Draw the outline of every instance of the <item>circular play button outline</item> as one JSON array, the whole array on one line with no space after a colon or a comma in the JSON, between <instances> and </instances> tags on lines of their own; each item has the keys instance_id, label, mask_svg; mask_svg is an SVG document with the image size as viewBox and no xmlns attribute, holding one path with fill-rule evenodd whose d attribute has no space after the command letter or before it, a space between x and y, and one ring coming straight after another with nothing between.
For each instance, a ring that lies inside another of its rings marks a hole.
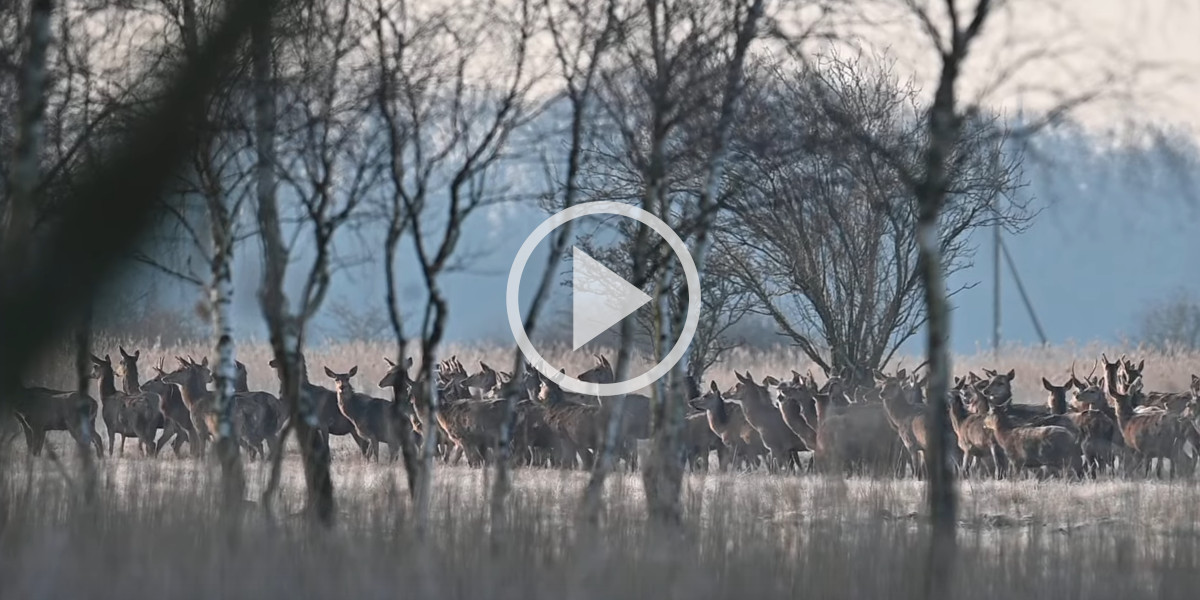
<instances>
[{"instance_id":1,"label":"circular play button outline","mask_svg":"<svg viewBox=\"0 0 1200 600\"><path fill-rule=\"evenodd\" d=\"M508 276L506 292L506 313L515 340L528 361L541 373L564 389L575 393L600 396L612 396L628 394L648 386L669 372L679 361L694 338L698 325L701 303L699 274L692 257L683 241L668 225L655 215L636 206L610 201L596 201L569 207L547 218L527 237L517 252ZM662 361L645 373L624 381L603 384L582 381L559 371L547 362L532 344L523 326L519 303L519 289L521 276L536 246L557 228L575 219L599 214L611 214L634 219L648 226L667 242L682 265L688 287L687 313L683 328L674 345Z\"/></svg>"}]
</instances>

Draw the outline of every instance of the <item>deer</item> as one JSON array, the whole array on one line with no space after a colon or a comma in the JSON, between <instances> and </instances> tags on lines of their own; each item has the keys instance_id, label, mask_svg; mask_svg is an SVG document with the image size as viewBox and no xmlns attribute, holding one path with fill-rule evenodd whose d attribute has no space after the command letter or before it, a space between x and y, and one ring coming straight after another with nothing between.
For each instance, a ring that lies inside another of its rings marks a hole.
<instances>
[{"instance_id":1,"label":"deer","mask_svg":"<svg viewBox=\"0 0 1200 600\"><path fill-rule=\"evenodd\" d=\"M280 447L280 436L287 421L288 411L278 397L265 391L250 391L248 383L248 370L245 364L240 361L235 361L235 375L233 386L235 401L243 405L249 405L256 418L250 422L251 429L246 432L248 442L259 456L266 456L261 443L266 442L268 451L274 454ZM243 411L248 407L243 406Z\"/></svg>"},{"instance_id":2,"label":"deer","mask_svg":"<svg viewBox=\"0 0 1200 600\"><path fill-rule=\"evenodd\" d=\"M545 409L545 421L558 435L567 439L583 458L582 467L590 469L599 452L603 448L604 436L611 408L583 403L579 394L568 395L554 382L538 371L540 386L537 399ZM637 469L636 438L630 430L630 421L623 419L618 424L615 453L620 458L624 458L630 470Z\"/></svg>"},{"instance_id":3,"label":"deer","mask_svg":"<svg viewBox=\"0 0 1200 600\"><path fill-rule=\"evenodd\" d=\"M601 397L598 401L600 405L622 403L622 429L628 429L637 439L648 439L651 435L651 424L652 420L650 398L639 394L625 394L618 399ZM604 384L615 382L615 370L604 355L595 355L596 365L592 368L577 376L580 381ZM586 401L591 401L589 396Z\"/></svg>"},{"instance_id":4,"label":"deer","mask_svg":"<svg viewBox=\"0 0 1200 600\"><path fill-rule=\"evenodd\" d=\"M1078 426L1068 416L1051 413L1046 406L1018 404L1013 403L1012 382L1015 378L1015 370L1011 370L1006 373L996 373L992 371L990 377L974 384L982 397L986 399L989 406L1004 406L1007 418L1018 426L1057 426L1065 428L1078 438L1079 434Z\"/></svg>"},{"instance_id":5,"label":"deer","mask_svg":"<svg viewBox=\"0 0 1200 600\"><path fill-rule=\"evenodd\" d=\"M889 377L877 372L876 377L880 385L879 395L889 422L897 434L907 453L916 478L921 481L925 475L926 431L925 411L922 405L914 405L909 398L912 394L908 386L908 376L906 370L901 370L895 377Z\"/></svg>"},{"instance_id":6,"label":"deer","mask_svg":"<svg viewBox=\"0 0 1200 600\"><path fill-rule=\"evenodd\" d=\"M1093 479L1102 470L1113 466L1124 445L1120 431L1115 421L1102 411L1091 407L1105 403L1105 394L1098 385L1085 385L1073 377L1062 385L1055 385L1043 376L1042 381L1044 389L1048 392L1047 404L1052 414L1067 416L1074 422L1080 433L1079 439L1086 471ZM1068 407L1075 407L1076 411L1068 411ZM1068 402L1068 392L1072 398Z\"/></svg>"},{"instance_id":7,"label":"deer","mask_svg":"<svg viewBox=\"0 0 1200 600\"><path fill-rule=\"evenodd\" d=\"M1065 478L1071 475L1083 477L1082 451L1074 434L1068 429L1058 426L1021 426L1009 414L1010 403L991 406L984 422L986 427L992 431L997 442L1003 450L1011 469L1039 469L1039 479L1043 470L1052 471Z\"/></svg>"},{"instance_id":8,"label":"deer","mask_svg":"<svg viewBox=\"0 0 1200 600\"><path fill-rule=\"evenodd\" d=\"M189 442L193 455L199 445L195 440L195 431L191 421L190 412L184 403L179 390L176 386L166 383L162 379L166 374L163 367L163 360L160 360L159 365L154 368L156 375L141 385L140 390L158 395L161 399L160 408L164 421L164 433L156 444L156 455L167 443L171 443L176 457L181 456L182 444Z\"/></svg>"},{"instance_id":9,"label":"deer","mask_svg":"<svg viewBox=\"0 0 1200 600\"><path fill-rule=\"evenodd\" d=\"M1182 414L1187 407L1191 399L1191 391L1177 392L1167 392L1151 391L1143 393L1144 398L1138 406L1156 407L1175 414ZM1127 383L1141 379L1145 368L1145 359L1140 360L1136 365L1123 357L1120 359L1123 381ZM1200 452L1200 448L1196 448L1196 452Z\"/></svg>"},{"instance_id":10,"label":"deer","mask_svg":"<svg viewBox=\"0 0 1200 600\"><path fill-rule=\"evenodd\" d=\"M121 452L123 456L125 438L136 437L145 455L152 456L156 451L155 437L162 423L161 400L157 395L139 390L133 395L116 390L115 373L110 357L107 355L102 359L91 353L90 357L93 367L90 377L98 381L98 388L101 404L101 412L108 434L110 457L118 434L122 436Z\"/></svg>"},{"instance_id":11,"label":"deer","mask_svg":"<svg viewBox=\"0 0 1200 600\"><path fill-rule=\"evenodd\" d=\"M1200 448L1200 434L1184 416L1166 412L1159 412L1136 414L1132 408L1142 399L1141 378L1128 383L1126 393L1113 389L1108 390L1109 401L1117 416L1117 424L1121 431L1126 446L1132 450L1142 462L1148 473L1153 459L1159 459L1155 468L1155 477L1162 477L1163 458L1171 460L1170 478L1174 478L1186 464L1187 458L1183 450L1184 442L1190 442L1196 448Z\"/></svg>"},{"instance_id":12,"label":"deer","mask_svg":"<svg viewBox=\"0 0 1200 600\"><path fill-rule=\"evenodd\" d=\"M799 453L810 450L803 440L792 431L784 421L766 386L756 383L749 371L744 375L735 371L738 382L726 396L741 403L747 422L758 431L764 444L769 449L768 471L775 472L782 468L800 470L800 462ZM768 377L764 382L768 385L778 385L778 381Z\"/></svg>"},{"instance_id":13,"label":"deer","mask_svg":"<svg viewBox=\"0 0 1200 600\"><path fill-rule=\"evenodd\" d=\"M732 465L736 467L744 466L748 467L767 455L768 451L758 431L749 424L740 405L727 402L715 381L710 381L709 391L689 402L694 409L705 411L710 428L722 441L729 450L728 462L724 466Z\"/></svg>"},{"instance_id":14,"label":"deer","mask_svg":"<svg viewBox=\"0 0 1200 600\"><path fill-rule=\"evenodd\" d=\"M130 354L119 345L123 382L122 389L125 394L133 395L144 393L153 394L159 398L159 413L153 417L155 428L164 432L155 444L153 452L155 457L167 443L173 441L173 449L177 457L180 456L182 444L187 438L187 430L181 428L178 422L169 417L168 403L172 402L184 411L183 418L190 423L186 409L183 405L177 389L171 386L152 379L145 384L140 383L138 363L141 353L137 349L134 354ZM162 362L161 358L157 372L162 373Z\"/></svg>"},{"instance_id":15,"label":"deer","mask_svg":"<svg viewBox=\"0 0 1200 600\"><path fill-rule=\"evenodd\" d=\"M350 435L365 457L370 446L368 441L359 436L355 427L340 411L337 405L337 395L335 391L311 383L308 375L306 361L301 354L298 367L300 379L299 394L299 405L308 407L315 415L317 422L317 429L324 443L328 447L330 435L343 436ZM268 364L270 368L274 369L280 382L280 402L286 402L283 392L284 382L284 366L275 359L271 359ZM292 417L288 410L288 418Z\"/></svg>"},{"instance_id":16,"label":"deer","mask_svg":"<svg viewBox=\"0 0 1200 600\"><path fill-rule=\"evenodd\" d=\"M718 455L718 465L726 465L728 450L720 438L712 430L708 422L708 416L706 412L695 412L686 416L681 434L681 439L684 455L685 466L692 469L708 471L709 460L711 452L716 451Z\"/></svg>"},{"instance_id":17,"label":"deer","mask_svg":"<svg viewBox=\"0 0 1200 600\"><path fill-rule=\"evenodd\" d=\"M104 445L94 425L99 409L97 401L88 396L77 392L61 391L38 387L30 388L21 387L15 390L7 399L25 436L28 449L31 455L40 457L47 431L67 431L77 443L84 444L83 422L78 411L82 403L86 403L88 410L88 422L90 442L95 450L97 458L104 458Z\"/></svg>"},{"instance_id":18,"label":"deer","mask_svg":"<svg viewBox=\"0 0 1200 600\"><path fill-rule=\"evenodd\" d=\"M840 380L831 378L814 397L814 412L817 434L816 464L823 470L838 468L844 471L898 472L903 470L907 455L901 442L888 420L887 415L881 403L839 404L835 397L845 395L840 389Z\"/></svg>"},{"instance_id":19,"label":"deer","mask_svg":"<svg viewBox=\"0 0 1200 600\"><path fill-rule=\"evenodd\" d=\"M959 448L962 454L961 473L964 478L969 477L973 467L981 461L990 461L993 475L997 479L1001 478L1006 468L1002 451L996 441L993 432L985 426L985 415L972 413L967 406L968 402L974 405L986 404L986 400L978 396L978 392L961 379L950 393L948 404L949 415Z\"/></svg>"},{"instance_id":20,"label":"deer","mask_svg":"<svg viewBox=\"0 0 1200 600\"><path fill-rule=\"evenodd\" d=\"M815 396L818 390L811 376L803 377L797 372L792 370L793 378L789 381L784 381L779 384L775 403L785 424L811 449L815 449L818 443L816 430L810 424L810 418L815 424Z\"/></svg>"},{"instance_id":21,"label":"deer","mask_svg":"<svg viewBox=\"0 0 1200 600\"><path fill-rule=\"evenodd\" d=\"M358 369L356 364L347 373L336 373L327 366L324 368L325 374L335 382L338 409L354 426L360 438L367 440L369 447L364 457L368 462L373 457L378 463L380 444L387 444L389 451L389 461L395 461L401 452L400 437L400 428L408 426L401 414L393 409L389 401L356 392L350 380L357 375Z\"/></svg>"}]
</instances>

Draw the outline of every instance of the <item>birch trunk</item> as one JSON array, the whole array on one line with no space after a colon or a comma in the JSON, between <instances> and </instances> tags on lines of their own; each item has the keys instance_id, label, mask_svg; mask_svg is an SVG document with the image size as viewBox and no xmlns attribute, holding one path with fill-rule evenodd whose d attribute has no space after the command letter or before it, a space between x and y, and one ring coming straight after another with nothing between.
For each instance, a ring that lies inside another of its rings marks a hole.
<instances>
[{"instance_id":1,"label":"birch trunk","mask_svg":"<svg viewBox=\"0 0 1200 600\"><path fill-rule=\"evenodd\" d=\"M424 389L419 392L424 398L425 418L423 424L424 436L422 441L421 466L416 498L416 529L419 536L423 537L427 532L430 508L430 501L434 479L435 456L440 432L437 418L438 412L438 386L435 349L431 344L425 343L422 354L422 368L424 379Z\"/></svg>"},{"instance_id":2,"label":"birch trunk","mask_svg":"<svg viewBox=\"0 0 1200 600\"><path fill-rule=\"evenodd\" d=\"M239 449L232 422L234 403L234 381L236 377L235 351L231 313L233 290L231 267L233 256L233 242L231 216L223 203L223 194L209 199L209 216L214 253L212 260L212 280L210 288L210 300L214 333L217 339L214 370L216 401L218 417L216 448L222 471L223 489L223 501L227 510L240 506L245 492L245 480L239 455Z\"/></svg>"},{"instance_id":3,"label":"birch trunk","mask_svg":"<svg viewBox=\"0 0 1200 600\"><path fill-rule=\"evenodd\" d=\"M927 313L927 333L928 399L926 423L929 445L926 461L928 475L927 499L932 528L932 535L927 568L927 598L948 597L955 556L957 520L957 491L948 452L952 442L946 399L950 388L951 358L949 353L950 317L940 243L939 216L947 194L947 162L959 136L959 118L955 111L954 88L961 58L947 57L929 116L929 140L924 159L925 175L916 189L919 211L916 235L919 253L919 266L924 287Z\"/></svg>"},{"instance_id":4,"label":"birch trunk","mask_svg":"<svg viewBox=\"0 0 1200 600\"><path fill-rule=\"evenodd\" d=\"M260 294L260 301L269 329L274 358L282 365L281 395L289 407L305 471L307 510L317 523L327 527L333 525L335 511L333 486L329 471L329 451L317 428L317 416L301 398L300 347L302 340L302 323L288 312L283 287L287 263L287 251L283 241L276 198L275 161L276 120L271 47L271 29L269 20L255 21L251 39L256 155L256 181L257 211L264 256L264 279ZM269 500L269 491L264 498Z\"/></svg>"},{"instance_id":5,"label":"birch trunk","mask_svg":"<svg viewBox=\"0 0 1200 600\"><path fill-rule=\"evenodd\" d=\"M720 185L723 177L737 104L744 88L744 68L749 46L757 36L757 26L764 13L766 0L755 0L749 8L736 36L733 55L728 68L719 116L699 200L695 240L690 251L703 288L707 254L711 246L710 228L715 216ZM689 347L668 376L667 390L658 413L662 415L662 422L656 425L652 454L644 479L648 508L651 518L670 523L679 523L682 509L680 502L683 472L681 438L685 415L687 381L691 352ZM669 341L678 332L682 332L686 310L670 313ZM676 304L686 308L687 285L680 287L683 296Z\"/></svg>"}]
</instances>

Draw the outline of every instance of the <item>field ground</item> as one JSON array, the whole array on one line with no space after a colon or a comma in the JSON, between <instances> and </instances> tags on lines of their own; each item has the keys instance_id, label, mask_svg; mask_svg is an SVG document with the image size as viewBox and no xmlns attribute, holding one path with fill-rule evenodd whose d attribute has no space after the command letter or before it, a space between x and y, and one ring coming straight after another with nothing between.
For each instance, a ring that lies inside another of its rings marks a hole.
<instances>
[{"instance_id":1,"label":"field ground","mask_svg":"<svg viewBox=\"0 0 1200 600\"><path fill-rule=\"evenodd\" d=\"M575 524L572 516L586 478L582 473L537 469L518 470L506 531L491 532L487 513L488 471L458 467L439 468L429 541L422 547L411 527L403 473L398 465L365 464L339 443L334 466L339 526L332 532L315 532L301 516L303 476L294 452L286 461L275 519L268 519L255 501L268 475L262 462L247 465L250 488L243 521L232 525L215 510L216 467L184 459L115 458L102 461L99 504L84 509L64 474L50 461L11 453L4 494L11 500L0 542L0 598L98 597L409 598L792 598L920 598L925 539L921 483L914 481L701 473L686 476L684 527L667 532L646 526L639 475L621 474L611 478L602 525L595 530ZM1108 481L1080 483L1021 481L966 481L962 487L957 590L973 598L1194 598L1200 582L1200 489L1195 482Z\"/></svg>"},{"instance_id":2,"label":"field ground","mask_svg":"<svg viewBox=\"0 0 1200 600\"><path fill-rule=\"evenodd\" d=\"M248 463L247 508L238 522L216 510L216 468L187 459L139 457L135 444L128 444L124 457L101 460L99 501L87 507L77 497L74 451L63 434L51 434L62 463L27 457L19 439L0 456L0 461L0 598L117 597L213 598L440 598L601 599L643 597L693 600L703 598L920 598L927 536L921 482L736 473L687 475L683 526L669 532L646 524L639 474L617 474L610 481L604 515L598 529L578 524L573 517L586 477L583 473L536 469L518 470L505 529L491 531L488 511L489 470L438 466L431 525L423 543L413 529L404 476L399 465L363 463L343 440L336 440L334 462L338 525L333 531L315 531L301 515L303 475L294 451L287 456L274 519L256 503L267 476L263 463ZM1195 481L1025 481L963 481L954 597L1072 599L1195 598L1200 585L1200 485ZM1058 348L956 358L959 370L993 365L1017 369L1020 399L1041 402L1040 376L1061 380L1074 359L1083 367L1102 351L1115 355L1119 348ZM310 350L309 369L315 375L324 362L340 370L359 363L362 388L373 393L384 355L393 354L387 344L341 344ZM735 353L712 373L724 385L732 382L732 369L750 369L756 377L809 368L794 353ZM1146 356L1150 389L1185 389L1197 355ZM276 390L264 345L246 345L238 353L251 368L251 388ZM480 357L504 369L512 358L503 348L452 348L470 369ZM160 348L123 341L143 349L143 373L160 357L204 353L202 348ZM69 387L62 362L27 382ZM578 358L568 369L588 366Z\"/></svg>"}]
</instances>

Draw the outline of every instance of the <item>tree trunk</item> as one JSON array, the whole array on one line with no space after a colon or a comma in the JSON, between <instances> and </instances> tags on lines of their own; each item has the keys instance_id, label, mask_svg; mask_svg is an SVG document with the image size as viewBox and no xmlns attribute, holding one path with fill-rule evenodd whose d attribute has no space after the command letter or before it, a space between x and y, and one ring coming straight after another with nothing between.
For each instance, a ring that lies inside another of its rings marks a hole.
<instances>
[{"instance_id":1,"label":"tree trunk","mask_svg":"<svg viewBox=\"0 0 1200 600\"><path fill-rule=\"evenodd\" d=\"M276 123L271 48L271 29L269 20L255 21L252 31L251 42L256 152L256 182L257 210L264 257L264 279L260 294L260 301L269 329L274 358L282 365L281 397L290 408L291 416L304 464L308 513L321 525L328 527L333 525L335 510L333 486L329 471L329 450L317 427L317 414L308 408L310 403L301 401L300 368L300 347L302 339L302 323L288 312L283 287L287 264L287 251L283 240L276 201L275 156Z\"/></svg>"},{"instance_id":2,"label":"tree trunk","mask_svg":"<svg viewBox=\"0 0 1200 600\"><path fill-rule=\"evenodd\" d=\"M88 392L90 386L92 310L92 306L89 302L84 308L76 333L75 346L76 351L75 360L76 388L79 394L79 400L77 408L79 435L77 447L82 475L82 494L85 505L90 506L94 504L97 495L98 479L92 455L93 436L97 434L93 430L93 419L92 406Z\"/></svg>"},{"instance_id":3,"label":"tree trunk","mask_svg":"<svg viewBox=\"0 0 1200 600\"><path fill-rule=\"evenodd\" d=\"M45 134L44 116L46 104L47 56L50 40L53 5L52 0L33 0L30 7L30 18L27 31L28 45L20 70L16 140L9 179L9 196L4 212L3 232L4 238L3 250L13 265L26 264L25 260L19 260L29 249L36 208L34 196L41 176L39 162Z\"/></svg>"},{"instance_id":4,"label":"tree trunk","mask_svg":"<svg viewBox=\"0 0 1200 600\"><path fill-rule=\"evenodd\" d=\"M656 403L654 443L651 456L643 477L650 517L666 523L678 523L682 516L680 500L684 467L682 459L681 437L686 413L687 374L691 352L685 349L684 354L669 374L666 394ZM698 203L696 236L691 252L700 280L703 285L707 254L712 242L709 232L717 209L716 202L724 172L737 104L744 88L744 67L749 45L757 36L757 24L764 12L764 0L754 0L738 31L727 72L720 113L707 165L705 182ZM664 356L674 337L682 332L686 315L686 296L675 303L681 309L669 312L670 323L660 338L665 346L659 350ZM688 294L688 287L679 285L680 294ZM675 272L668 270L668 283ZM663 302L664 307L670 307L670 302Z\"/></svg>"},{"instance_id":5,"label":"tree trunk","mask_svg":"<svg viewBox=\"0 0 1200 600\"><path fill-rule=\"evenodd\" d=\"M223 202L223 194L209 199L209 216L214 253L212 260L212 281L210 291L210 300L214 333L217 338L216 357L214 368L216 403L218 419L216 448L222 471L223 502L227 511L241 506L245 491L245 480L239 455L239 449L232 421L234 405L234 382L236 375L235 354L231 310L233 291L231 268L233 257L233 242L231 217Z\"/></svg>"},{"instance_id":6,"label":"tree trunk","mask_svg":"<svg viewBox=\"0 0 1200 600\"><path fill-rule=\"evenodd\" d=\"M652 414L653 436L651 453L642 472L643 486L646 494L647 508L650 519L661 524L678 525L682 517L681 495L683 471L682 451L680 437L684 417L683 404L679 397L681 390L677 383L682 373L683 365L681 360L667 375L667 380L655 382ZM667 262L659 276L656 313L657 333L655 344L655 359L662 360L670 350L677 332L675 315L681 314L686 310L671 310L671 282L674 276L674 262Z\"/></svg>"},{"instance_id":7,"label":"tree trunk","mask_svg":"<svg viewBox=\"0 0 1200 600\"><path fill-rule=\"evenodd\" d=\"M434 353L436 349L427 340L422 351L422 366L424 381L424 388L418 392L423 397L425 410L423 447L421 455L422 465L420 471L421 476L418 482L416 501L416 529L419 536L424 536L427 532L430 508L430 503L433 485L436 450L440 434L440 429L437 418L438 412L438 386L436 357Z\"/></svg>"},{"instance_id":8,"label":"tree trunk","mask_svg":"<svg viewBox=\"0 0 1200 600\"><path fill-rule=\"evenodd\" d=\"M949 351L950 317L940 244L939 217L947 192L947 160L958 140L959 122L955 110L954 87L958 72L958 59L946 57L941 77L929 115L929 141L924 158L925 173L916 190L919 211L916 235L919 253L919 266L925 291L927 315L927 361L929 376L926 426L929 446L926 458L928 508L931 520L932 534L927 570L926 598L949 598L955 556L957 517L957 492L949 455L952 434L946 405L952 369Z\"/></svg>"}]
</instances>

